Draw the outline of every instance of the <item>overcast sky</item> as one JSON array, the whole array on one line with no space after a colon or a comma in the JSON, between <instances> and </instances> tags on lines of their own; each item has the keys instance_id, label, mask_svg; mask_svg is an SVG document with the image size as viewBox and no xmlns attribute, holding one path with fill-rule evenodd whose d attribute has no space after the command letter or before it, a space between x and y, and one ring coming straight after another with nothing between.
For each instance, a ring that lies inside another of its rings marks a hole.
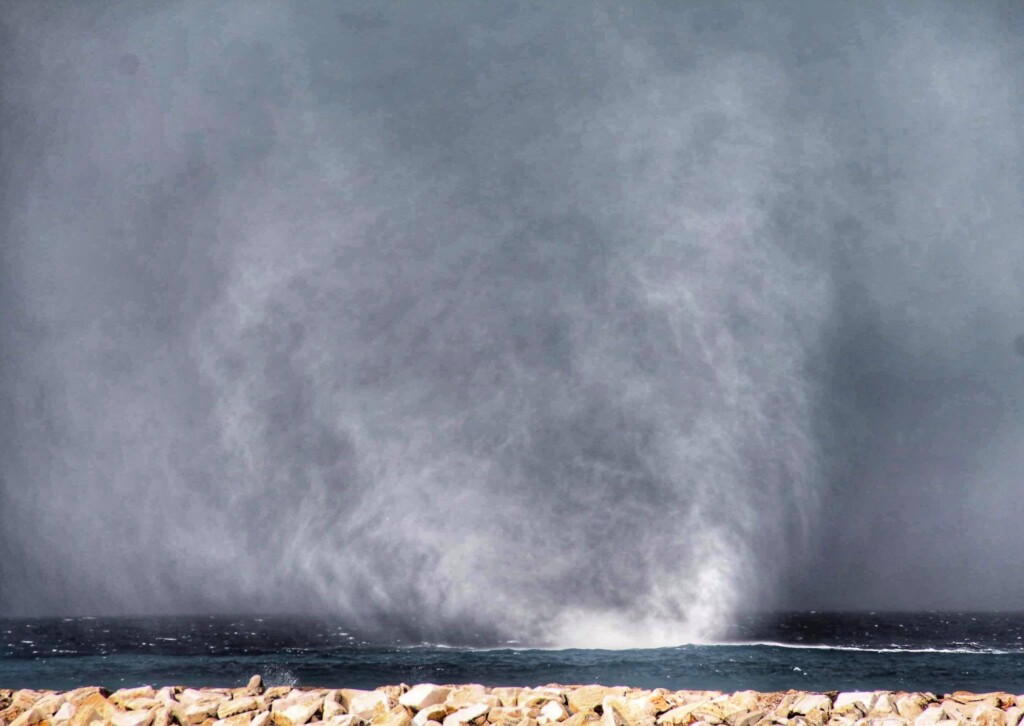
<instances>
[{"instance_id":1,"label":"overcast sky","mask_svg":"<svg viewBox=\"0 0 1024 726\"><path fill-rule=\"evenodd\" d=\"M1013 348L1024 327L1024 7L1018 3L380 2L61 3L23 0L0 9L2 185L0 267L0 613L326 612L364 624L449 639L468 629L563 644L655 645L713 636L741 609L1007 609L1024 599L1019 555L1024 549L1024 360Z\"/></svg>"}]
</instances>

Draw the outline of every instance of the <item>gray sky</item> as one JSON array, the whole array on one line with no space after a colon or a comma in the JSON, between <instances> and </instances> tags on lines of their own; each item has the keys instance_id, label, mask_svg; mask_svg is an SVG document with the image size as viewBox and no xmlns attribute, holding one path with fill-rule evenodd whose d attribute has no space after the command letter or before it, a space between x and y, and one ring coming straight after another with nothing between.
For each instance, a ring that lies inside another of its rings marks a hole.
<instances>
[{"instance_id":1,"label":"gray sky","mask_svg":"<svg viewBox=\"0 0 1024 726\"><path fill-rule=\"evenodd\" d=\"M217 4L7 2L0 14L3 197L0 284L0 613L326 612L372 627L401 622L427 637L452 638L467 628L560 644L652 645L713 636L739 610L754 608L1014 608L1022 601L1024 365L1012 342L1024 329L1024 153L1024 14L1017 3L289 3L244 1Z\"/></svg>"}]
</instances>

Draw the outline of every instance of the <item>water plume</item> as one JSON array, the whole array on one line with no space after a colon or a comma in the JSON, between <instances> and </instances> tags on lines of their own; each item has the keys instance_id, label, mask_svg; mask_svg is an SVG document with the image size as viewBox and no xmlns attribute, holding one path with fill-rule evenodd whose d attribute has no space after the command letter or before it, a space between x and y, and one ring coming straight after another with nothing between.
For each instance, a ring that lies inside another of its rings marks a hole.
<instances>
[{"instance_id":1,"label":"water plume","mask_svg":"<svg viewBox=\"0 0 1024 726\"><path fill-rule=\"evenodd\" d=\"M850 81L835 56L862 60L863 47L829 43L830 31L883 22L866 10L827 24L801 3L776 16L744 5L628 6L400 5L245 3L205 8L176 3L156 10L15 5L3 28L14 58L3 94L14 110L4 138L26 137L4 164L21 175L5 205L3 501L11 519L2 534L2 605L7 612L310 612L337 615L364 629L452 643L471 634L550 645L649 646L715 638L738 610L793 603L786 587L813 602L817 574L837 565L807 551L824 530L822 502L869 413L859 409L837 359L860 323L851 299L881 301L906 275L890 232L904 226L870 219L877 189L848 170L865 147L838 122L844 112L818 93L837 80L884 111L895 103L858 75ZM810 45L791 51L792 35L804 32ZM898 157L903 173L929 173Z\"/></svg>"}]
</instances>

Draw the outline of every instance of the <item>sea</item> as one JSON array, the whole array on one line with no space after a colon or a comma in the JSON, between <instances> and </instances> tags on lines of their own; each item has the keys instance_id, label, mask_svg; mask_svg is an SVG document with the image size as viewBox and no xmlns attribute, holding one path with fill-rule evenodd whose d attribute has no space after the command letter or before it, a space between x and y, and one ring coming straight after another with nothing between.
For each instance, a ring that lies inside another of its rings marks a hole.
<instances>
[{"instance_id":1,"label":"sea","mask_svg":"<svg viewBox=\"0 0 1024 726\"><path fill-rule=\"evenodd\" d=\"M514 641L449 644L367 637L332 619L300 617L214 617L0 619L0 688L68 689L95 684L112 689L138 685L238 686L260 673L268 685L319 686L366 688L399 683L480 683L485 685L602 684L649 688L734 690L907 690L943 693L956 690L1024 692L1024 614L962 613L759 613L742 616L722 641L651 649L542 649L522 647Z\"/></svg>"}]
</instances>

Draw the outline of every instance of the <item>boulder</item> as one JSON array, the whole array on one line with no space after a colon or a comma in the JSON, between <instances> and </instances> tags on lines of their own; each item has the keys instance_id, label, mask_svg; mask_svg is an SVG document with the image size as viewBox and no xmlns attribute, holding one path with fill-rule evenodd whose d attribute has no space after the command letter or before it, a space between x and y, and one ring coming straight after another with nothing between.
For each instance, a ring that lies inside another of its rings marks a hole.
<instances>
[{"instance_id":1,"label":"boulder","mask_svg":"<svg viewBox=\"0 0 1024 726\"><path fill-rule=\"evenodd\" d=\"M507 707L502 706L490 710L487 717L488 721L492 723L516 723L525 718L529 718L536 719L540 714L539 709L515 706Z\"/></svg>"},{"instance_id":2,"label":"boulder","mask_svg":"<svg viewBox=\"0 0 1024 726\"><path fill-rule=\"evenodd\" d=\"M249 680L245 688L256 695L262 694L264 690L263 680L260 674L254 674Z\"/></svg>"},{"instance_id":3,"label":"boulder","mask_svg":"<svg viewBox=\"0 0 1024 726\"><path fill-rule=\"evenodd\" d=\"M56 723L61 723L69 721L75 710L75 706L66 700L54 714L53 713L52 720Z\"/></svg>"},{"instance_id":4,"label":"boulder","mask_svg":"<svg viewBox=\"0 0 1024 726\"><path fill-rule=\"evenodd\" d=\"M452 688L446 698L445 703L449 711L456 711L472 705L487 704L491 708L503 706L500 698L488 693L484 687L478 684L469 684Z\"/></svg>"},{"instance_id":5,"label":"boulder","mask_svg":"<svg viewBox=\"0 0 1024 726\"><path fill-rule=\"evenodd\" d=\"M1024 709L1020 706L1014 706L1009 708L1005 712L1006 726L1017 726L1024 715Z\"/></svg>"},{"instance_id":6,"label":"boulder","mask_svg":"<svg viewBox=\"0 0 1024 726\"><path fill-rule=\"evenodd\" d=\"M10 726L34 726L44 721L48 717L38 709L34 707L29 707L11 722Z\"/></svg>"},{"instance_id":7,"label":"boulder","mask_svg":"<svg viewBox=\"0 0 1024 726\"><path fill-rule=\"evenodd\" d=\"M154 698L138 697L140 698L131 698L124 701L119 704L124 710L150 710L162 706L163 702Z\"/></svg>"},{"instance_id":8,"label":"boulder","mask_svg":"<svg viewBox=\"0 0 1024 726\"><path fill-rule=\"evenodd\" d=\"M119 712L115 713L111 716L110 721L113 726L151 726L157 710L155 707L149 710L139 710Z\"/></svg>"},{"instance_id":9,"label":"boulder","mask_svg":"<svg viewBox=\"0 0 1024 726\"><path fill-rule=\"evenodd\" d=\"M870 713L879 697L881 692L842 692L837 695L832 706L834 711L839 711L851 705L860 705L863 713Z\"/></svg>"},{"instance_id":10,"label":"boulder","mask_svg":"<svg viewBox=\"0 0 1024 726\"><path fill-rule=\"evenodd\" d=\"M499 698L503 707L513 707L517 706L519 694L525 689L515 687L499 687L491 689L490 694Z\"/></svg>"},{"instance_id":11,"label":"boulder","mask_svg":"<svg viewBox=\"0 0 1024 726\"><path fill-rule=\"evenodd\" d=\"M151 726L169 726L170 722L170 710L166 707L161 707L156 709Z\"/></svg>"},{"instance_id":12,"label":"boulder","mask_svg":"<svg viewBox=\"0 0 1024 726\"><path fill-rule=\"evenodd\" d=\"M613 688L597 685L586 685L569 691L567 697L569 708L573 713L595 711L596 707L602 704L605 698L611 696L625 696L626 688Z\"/></svg>"},{"instance_id":13,"label":"boulder","mask_svg":"<svg viewBox=\"0 0 1024 726\"><path fill-rule=\"evenodd\" d=\"M282 708L271 712L271 719L276 726L301 726L309 722L322 706L321 700L317 697L293 700ZM276 701L274 706L279 705Z\"/></svg>"},{"instance_id":14,"label":"boulder","mask_svg":"<svg viewBox=\"0 0 1024 726\"><path fill-rule=\"evenodd\" d=\"M445 717L442 723L445 726L459 726L462 724L470 723L476 719L486 715L493 707L491 703L476 703L459 709Z\"/></svg>"},{"instance_id":15,"label":"boulder","mask_svg":"<svg viewBox=\"0 0 1024 726\"><path fill-rule=\"evenodd\" d=\"M619 718L628 726L653 726L658 712L648 697L628 695L624 696L606 696L602 702L602 716L612 713L613 717L609 721Z\"/></svg>"},{"instance_id":16,"label":"boulder","mask_svg":"<svg viewBox=\"0 0 1024 726\"><path fill-rule=\"evenodd\" d=\"M706 702L697 702L684 705L678 706L660 715L657 719L657 724L668 726L685 726L694 722L697 720L692 713Z\"/></svg>"},{"instance_id":17,"label":"boulder","mask_svg":"<svg viewBox=\"0 0 1024 726\"><path fill-rule=\"evenodd\" d=\"M213 726L251 726L252 712L243 712L214 722Z\"/></svg>"},{"instance_id":18,"label":"boulder","mask_svg":"<svg viewBox=\"0 0 1024 726\"><path fill-rule=\"evenodd\" d=\"M269 726L271 719L271 713L268 711L264 711L253 716L249 726Z\"/></svg>"},{"instance_id":19,"label":"boulder","mask_svg":"<svg viewBox=\"0 0 1024 726\"><path fill-rule=\"evenodd\" d=\"M919 693L908 693L904 695L896 698L896 709L898 714L912 722L928 707L932 700L923 694Z\"/></svg>"},{"instance_id":20,"label":"boulder","mask_svg":"<svg viewBox=\"0 0 1024 726\"><path fill-rule=\"evenodd\" d=\"M562 724L562 726L598 726L600 718L594 711L582 711L571 715Z\"/></svg>"},{"instance_id":21,"label":"boulder","mask_svg":"<svg viewBox=\"0 0 1024 726\"><path fill-rule=\"evenodd\" d=\"M97 692L87 696L78 703L74 714L69 722L69 726L85 726L94 722L108 722L117 709L101 693Z\"/></svg>"},{"instance_id":22,"label":"boulder","mask_svg":"<svg viewBox=\"0 0 1024 726\"><path fill-rule=\"evenodd\" d=\"M546 724L563 721L568 718L569 715L567 710L560 700L548 700L540 707L537 719L538 724Z\"/></svg>"},{"instance_id":23,"label":"boulder","mask_svg":"<svg viewBox=\"0 0 1024 726\"><path fill-rule=\"evenodd\" d=\"M394 704L386 693L379 691L370 691L351 689L339 689L342 702L349 714L355 715L365 720L370 720L379 708L383 712L390 710Z\"/></svg>"},{"instance_id":24,"label":"boulder","mask_svg":"<svg viewBox=\"0 0 1024 726\"><path fill-rule=\"evenodd\" d=\"M359 726L365 722L355 715L349 714L342 714L340 715L336 715L328 719L324 719L323 723L332 726Z\"/></svg>"},{"instance_id":25,"label":"boulder","mask_svg":"<svg viewBox=\"0 0 1024 726\"><path fill-rule=\"evenodd\" d=\"M729 722L733 726L754 726L763 720L765 716L765 711L755 710L739 714Z\"/></svg>"},{"instance_id":26,"label":"boulder","mask_svg":"<svg viewBox=\"0 0 1024 726\"><path fill-rule=\"evenodd\" d=\"M427 683L414 686L398 698L398 704L418 711L428 706L444 703L452 689L432 684Z\"/></svg>"},{"instance_id":27,"label":"boulder","mask_svg":"<svg viewBox=\"0 0 1024 726\"><path fill-rule=\"evenodd\" d=\"M931 704L916 717L913 722L915 726L934 726L947 718L942 707L937 704Z\"/></svg>"},{"instance_id":28,"label":"boulder","mask_svg":"<svg viewBox=\"0 0 1024 726\"><path fill-rule=\"evenodd\" d=\"M565 695L560 689L550 688L536 688L532 689L523 689L520 693L517 700L517 705L521 707L540 707L547 702L554 701L561 703L565 703Z\"/></svg>"},{"instance_id":29,"label":"boulder","mask_svg":"<svg viewBox=\"0 0 1024 726\"><path fill-rule=\"evenodd\" d=\"M156 694L155 689L151 686L140 686L140 687L120 689L114 692L109 696L109 700L116 705L121 705L129 700L137 698L154 699Z\"/></svg>"},{"instance_id":30,"label":"boulder","mask_svg":"<svg viewBox=\"0 0 1024 726\"><path fill-rule=\"evenodd\" d=\"M236 715L258 710L262 704L254 697L249 696L220 703L217 709L217 715L219 719L224 720Z\"/></svg>"},{"instance_id":31,"label":"boulder","mask_svg":"<svg viewBox=\"0 0 1024 726\"><path fill-rule=\"evenodd\" d=\"M324 721L331 719L338 716L346 715L346 711L343 705L329 697L325 697L322 709L322 717Z\"/></svg>"},{"instance_id":32,"label":"boulder","mask_svg":"<svg viewBox=\"0 0 1024 726\"><path fill-rule=\"evenodd\" d=\"M448 710L445 704L441 703L425 707L416 713L413 719L414 726L425 726L430 721L442 722L448 714Z\"/></svg>"},{"instance_id":33,"label":"boulder","mask_svg":"<svg viewBox=\"0 0 1024 726\"><path fill-rule=\"evenodd\" d=\"M378 712L371 721L371 726L411 726L412 719L409 712L404 706L396 706L386 712Z\"/></svg>"},{"instance_id":34,"label":"boulder","mask_svg":"<svg viewBox=\"0 0 1024 726\"><path fill-rule=\"evenodd\" d=\"M869 718L884 719L898 714L894 694L890 692L881 692L878 696L869 712Z\"/></svg>"},{"instance_id":35,"label":"boulder","mask_svg":"<svg viewBox=\"0 0 1024 726\"><path fill-rule=\"evenodd\" d=\"M972 716L972 723L978 726L1006 726L1006 715L1004 711L999 708L986 703L976 709Z\"/></svg>"}]
</instances>

